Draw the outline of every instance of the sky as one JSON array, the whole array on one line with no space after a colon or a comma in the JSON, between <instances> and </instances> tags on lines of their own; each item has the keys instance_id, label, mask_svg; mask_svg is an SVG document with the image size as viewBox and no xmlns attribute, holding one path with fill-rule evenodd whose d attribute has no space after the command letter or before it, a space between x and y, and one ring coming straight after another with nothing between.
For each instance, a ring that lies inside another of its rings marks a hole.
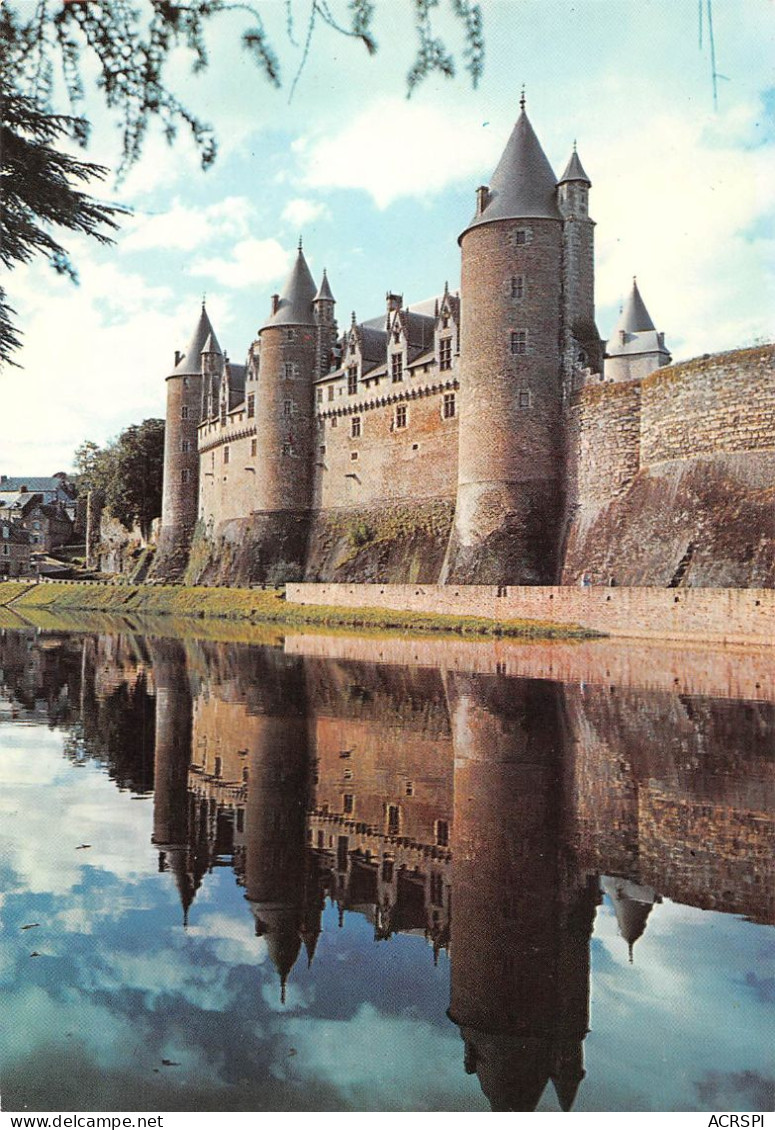
<instances>
[{"instance_id":1,"label":"sky","mask_svg":"<svg viewBox=\"0 0 775 1130\"><path fill-rule=\"evenodd\" d=\"M774 339L775 231L771 202L775 171L775 11L769 0L713 0L719 107L714 108L706 16L700 48L697 0L484 0L485 75L475 91L462 67L462 35L447 0L435 12L439 30L461 63L454 79L431 78L406 97L406 75L414 56L410 0L376 0L376 55L322 25L316 28L309 57L289 100L302 49L288 41L281 0L261 0L286 79L284 89L275 92L240 49L241 16L229 16L211 30L209 71L195 78L182 52L172 60L171 82L184 102L216 128L220 151L215 167L203 173L193 146L182 134L172 148L152 130L142 158L120 185L111 176L98 194L131 208L112 247L102 249L84 237L66 238L81 280L77 287L40 262L14 270L5 283L25 336L18 368L1 372L0 474L45 475L72 468L74 450L87 439L102 445L128 425L165 414L165 379L195 327L203 295L220 344L234 361L242 362L292 262L299 235L316 282L326 266L341 327L382 313L387 290L402 293L408 306L460 284L458 236L474 212L474 188L489 179L519 111L520 89L525 84L528 115L559 177L575 142L591 182L590 211L596 226L596 301L599 332L608 338L633 277L675 360ZM87 104L96 124L88 158L115 168L119 154L117 128L92 93ZM307 0L293 0L298 22L306 22Z\"/></svg>"}]
</instances>

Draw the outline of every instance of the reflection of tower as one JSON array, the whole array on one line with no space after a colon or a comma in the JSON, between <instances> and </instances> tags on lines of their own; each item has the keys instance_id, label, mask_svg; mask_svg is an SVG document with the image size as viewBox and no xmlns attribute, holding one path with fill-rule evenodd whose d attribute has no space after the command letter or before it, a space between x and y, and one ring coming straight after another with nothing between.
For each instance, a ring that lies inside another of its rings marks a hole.
<instances>
[{"instance_id":1,"label":"reflection of tower","mask_svg":"<svg viewBox=\"0 0 775 1130\"><path fill-rule=\"evenodd\" d=\"M453 889L451 1017L459 1026L464 1040L466 1070L475 1071L494 1111L533 1111L550 1077L563 1110L570 1109L583 1074L583 1041L588 1028L589 942L597 897L596 886L578 874L563 847L568 832L561 710L561 687L544 682L451 674L448 689L455 755L455 810L453 830Z\"/></svg>"},{"instance_id":2,"label":"reflection of tower","mask_svg":"<svg viewBox=\"0 0 775 1130\"><path fill-rule=\"evenodd\" d=\"M198 883L188 867L189 823L188 767L191 757L192 705L183 645L179 641L153 638L150 642L156 691L156 723L153 842L159 850L159 867L161 871L171 870L175 876L186 920Z\"/></svg>"},{"instance_id":3,"label":"reflection of tower","mask_svg":"<svg viewBox=\"0 0 775 1130\"><path fill-rule=\"evenodd\" d=\"M280 977L284 1002L287 977L296 962L304 932L310 955L314 946L314 928L305 912L305 893L307 866L306 816L310 787L310 768L302 660L294 660L284 671L267 672L267 678L256 688L261 700L254 730L255 739L250 753L245 835L246 845L245 883L246 895L256 920L256 933L265 938L270 957Z\"/></svg>"},{"instance_id":4,"label":"reflection of tower","mask_svg":"<svg viewBox=\"0 0 775 1130\"><path fill-rule=\"evenodd\" d=\"M649 915L655 903L661 902L661 898L651 888L626 879L601 876L601 886L610 899L615 912L620 933L628 946L630 963L633 963L633 945L644 933Z\"/></svg>"}]
</instances>

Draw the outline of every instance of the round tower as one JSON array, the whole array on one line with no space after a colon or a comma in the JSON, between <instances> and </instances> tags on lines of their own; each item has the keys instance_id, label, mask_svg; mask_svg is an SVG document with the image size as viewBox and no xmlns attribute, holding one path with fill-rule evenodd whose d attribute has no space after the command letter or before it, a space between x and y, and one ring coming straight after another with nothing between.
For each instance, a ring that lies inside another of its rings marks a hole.
<instances>
[{"instance_id":1,"label":"round tower","mask_svg":"<svg viewBox=\"0 0 775 1130\"><path fill-rule=\"evenodd\" d=\"M166 379L167 390L161 531L154 574L175 580L181 576L186 567L191 540L198 513L199 462L197 444L197 431L202 411L202 355L207 345L210 356L220 355L220 349L203 303L198 322L185 353L176 352L174 369Z\"/></svg>"},{"instance_id":2,"label":"round tower","mask_svg":"<svg viewBox=\"0 0 775 1130\"><path fill-rule=\"evenodd\" d=\"M313 494L314 430L313 386L319 350L319 336L316 306L317 289L306 262L300 242L297 257L282 294L273 296L270 316L260 330L260 361L256 408L256 436L261 457L256 472L254 512L257 578L261 579L281 561L300 572L305 561Z\"/></svg>"},{"instance_id":3,"label":"round tower","mask_svg":"<svg viewBox=\"0 0 775 1130\"><path fill-rule=\"evenodd\" d=\"M524 98L520 115L489 186L477 190L477 212L460 238L462 261L461 390L458 488L455 521L443 579L453 583L542 584L554 582L557 567L561 480L560 440L563 219L558 207L556 179L524 110Z\"/></svg>"}]
</instances>

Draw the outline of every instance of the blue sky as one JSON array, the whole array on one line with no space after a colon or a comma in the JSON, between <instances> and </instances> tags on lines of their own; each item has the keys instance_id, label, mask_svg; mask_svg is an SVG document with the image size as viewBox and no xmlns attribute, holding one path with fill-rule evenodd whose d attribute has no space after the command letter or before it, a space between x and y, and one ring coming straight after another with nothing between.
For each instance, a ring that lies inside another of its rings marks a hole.
<instances>
[{"instance_id":1,"label":"blue sky","mask_svg":"<svg viewBox=\"0 0 775 1130\"><path fill-rule=\"evenodd\" d=\"M46 474L72 466L72 451L86 438L102 443L129 424L164 414L165 384L175 349L186 345L203 295L222 346L239 362L268 311L270 295L281 286L300 234L315 278L327 267L341 325L382 312L386 290L400 291L410 305L459 282L458 236L473 211L475 187L489 179L518 112L520 87L526 84L528 113L558 176L575 140L593 184L590 209L596 228L598 326L607 338L633 275L675 359L772 339L775 281L771 186L775 181L775 93L770 62L775 52L775 20L768 0L713 0L720 101L714 112L707 41L699 50L696 0L484 0L486 75L475 92L463 71L453 80L432 79L406 100L405 76L414 54L409 0L377 0L378 55L370 59L359 44L320 27L291 102L287 93L300 53L285 37L282 2L262 3L281 58L287 87L272 90L238 47L239 17L226 20L210 38L211 68L192 79L185 56L174 59L175 84L185 101L216 127L221 149L216 166L205 174L185 137L170 149L158 134L149 135L144 157L120 186L109 181L103 193L133 208L113 248L99 249L83 239L68 240L82 281L77 289L39 263L12 273L8 290L26 335L21 370L4 373L1 471L12 474ZM105 165L117 164L117 133L101 112L89 156ZM444 0L437 14L439 29L453 48L463 47ZM296 0L297 18L303 22L307 4Z\"/></svg>"}]
</instances>

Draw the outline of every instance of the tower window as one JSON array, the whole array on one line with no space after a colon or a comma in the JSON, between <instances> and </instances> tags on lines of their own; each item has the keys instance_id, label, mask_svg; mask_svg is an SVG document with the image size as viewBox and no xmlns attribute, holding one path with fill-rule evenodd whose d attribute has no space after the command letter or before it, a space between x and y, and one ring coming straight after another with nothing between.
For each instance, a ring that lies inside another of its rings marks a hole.
<instances>
[{"instance_id":1,"label":"tower window","mask_svg":"<svg viewBox=\"0 0 775 1130\"><path fill-rule=\"evenodd\" d=\"M250 456L255 457L257 453L257 440L252 438L250 445Z\"/></svg>"},{"instance_id":2,"label":"tower window","mask_svg":"<svg viewBox=\"0 0 775 1130\"><path fill-rule=\"evenodd\" d=\"M292 443L284 443L282 445L281 452L283 456L291 456L293 453Z\"/></svg>"},{"instance_id":3,"label":"tower window","mask_svg":"<svg viewBox=\"0 0 775 1130\"><path fill-rule=\"evenodd\" d=\"M527 234L526 229L517 229L514 234L514 242L516 246L524 246L527 241Z\"/></svg>"},{"instance_id":4,"label":"tower window","mask_svg":"<svg viewBox=\"0 0 775 1130\"><path fill-rule=\"evenodd\" d=\"M215 756L214 761L214 777L222 777L222 758L219 756Z\"/></svg>"},{"instance_id":5,"label":"tower window","mask_svg":"<svg viewBox=\"0 0 775 1130\"><path fill-rule=\"evenodd\" d=\"M443 906L443 876L438 872L431 872L430 877L430 900L431 904L439 907Z\"/></svg>"},{"instance_id":6,"label":"tower window","mask_svg":"<svg viewBox=\"0 0 775 1130\"><path fill-rule=\"evenodd\" d=\"M225 465L230 463L230 449L228 445L223 448L223 462Z\"/></svg>"},{"instance_id":7,"label":"tower window","mask_svg":"<svg viewBox=\"0 0 775 1130\"><path fill-rule=\"evenodd\" d=\"M338 418L335 416L331 418L330 425L333 429L334 428L338 426Z\"/></svg>"},{"instance_id":8,"label":"tower window","mask_svg":"<svg viewBox=\"0 0 775 1130\"><path fill-rule=\"evenodd\" d=\"M524 276L520 275L511 277L511 295L512 299L521 300L524 296Z\"/></svg>"},{"instance_id":9,"label":"tower window","mask_svg":"<svg viewBox=\"0 0 775 1130\"><path fill-rule=\"evenodd\" d=\"M286 398L283 403L283 415L287 417L293 415L294 402L291 398Z\"/></svg>"},{"instance_id":10,"label":"tower window","mask_svg":"<svg viewBox=\"0 0 775 1130\"><path fill-rule=\"evenodd\" d=\"M357 461L358 457L358 453L359 452L355 451L350 454L351 461Z\"/></svg>"},{"instance_id":11,"label":"tower window","mask_svg":"<svg viewBox=\"0 0 775 1130\"><path fill-rule=\"evenodd\" d=\"M450 419L455 417L456 413L456 401L455 392L450 393L445 393L443 397L442 412L443 419Z\"/></svg>"},{"instance_id":12,"label":"tower window","mask_svg":"<svg viewBox=\"0 0 775 1130\"><path fill-rule=\"evenodd\" d=\"M286 328L285 333L285 340L290 343L296 339L296 330L293 328Z\"/></svg>"},{"instance_id":13,"label":"tower window","mask_svg":"<svg viewBox=\"0 0 775 1130\"><path fill-rule=\"evenodd\" d=\"M184 405L181 408L181 419L186 420L189 418L189 411L188 406Z\"/></svg>"},{"instance_id":14,"label":"tower window","mask_svg":"<svg viewBox=\"0 0 775 1130\"><path fill-rule=\"evenodd\" d=\"M398 806L392 805L388 805L386 809L386 814L387 834L392 835L398 835L400 827L400 811Z\"/></svg>"},{"instance_id":15,"label":"tower window","mask_svg":"<svg viewBox=\"0 0 775 1130\"><path fill-rule=\"evenodd\" d=\"M405 428L407 424L407 409L405 405L400 405L396 407L395 414L395 428Z\"/></svg>"},{"instance_id":16,"label":"tower window","mask_svg":"<svg viewBox=\"0 0 775 1130\"><path fill-rule=\"evenodd\" d=\"M523 355L527 353L527 330L511 331L510 338L510 347L512 355Z\"/></svg>"},{"instance_id":17,"label":"tower window","mask_svg":"<svg viewBox=\"0 0 775 1130\"><path fill-rule=\"evenodd\" d=\"M247 396L247 415L249 418L255 416L255 394L252 393Z\"/></svg>"},{"instance_id":18,"label":"tower window","mask_svg":"<svg viewBox=\"0 0 775 1130\"><path fill-rule=\"evenodd\" d=\"M361 418L356 416L352 418L351 425L351 438L357 438L361 436Z\"/></svg>"},{"instance_id":19,"label":"tower window","mask_svg":"<svg viewBox=\"0 0 775 1130\"><path fill-rule=\"evenodd\" d=\"M190 440L181 440L181 453L188 453L190 449Z\"/></svg>"},{"instance_id":20,"label":"tower window","mask_svg":"<svg viewBox=\"0 0 775 1130\"><path fill-rule=\"evenodd\" d=\"M357 367L353 366L347 369L347 387L348 395L353 395L357 393L358 387L358 372Z\"/></svg>"},{"instance_id":21,"label":"tower window","mask_svg":"<svg viewBox=\"0 0 775 1130\"><path fill-rule=\"evenodd\" d=\"M435 833L436 837L436 844L441 847L449 847L449 826L447 821L438 820L436 823Z\"/></svg>"},{"instance_id":22,"label":"tower window","mask_svg":"<svg viewBox=\"0 0 775 1130\"><path fill-rule=\"evenodd\" d=\"M185 484L189 482L190 477L190 473L189 469L185 468L181 470L181 483Z\"/></svg>"},{"instance_id":23,"label":"tower window","mask_svg":"<svg viewBox=\"0 0 775 1130\"><path fill-rule=\"evenodd\" d=\"M403 357L401 353L394 353L391 357L391 374L393 382L401 382L403 375Z\"/></svg>"},{"instance_id":24,"label":"tower window","mask_svg":"<svg viewBox=\"0 0 775 1130\"><path fill-rule=\"evenodd\" d=\"M352 814L354 811L354 794L343 794L343 810L344 814Z\"/></svg>"},{"instance_id":25,"label":"tower window","mask_svg":"<svg viewBox=\"0 0 775 1130\"><path fill-rule=\"evenodd\" d=\"M518 392L518 406L521 408L529 408L531 404L531 395L529 390L523 389Z\"/></svg>"},{"instance_id":26,"label":"tower window","mask_svg":"<svg viewBox=\"0 0 775 1130\"><path fill-rule=\"evenodd\" d=\"M451 338L442 338L439 343L439 357L440 371L450 370L452 366L452 343Z\"/></svg>"},{"instance_id":27,"label":"tower window","mask_svg":"<svg viewBox=\"0 0 775 1130\"><path fill-rule=\"evenodd\" d=\"M292 361L288 361L284 363L284 377L291 380L299 378L299 366L298 362Z\"/></svg>"}]
</instances>

